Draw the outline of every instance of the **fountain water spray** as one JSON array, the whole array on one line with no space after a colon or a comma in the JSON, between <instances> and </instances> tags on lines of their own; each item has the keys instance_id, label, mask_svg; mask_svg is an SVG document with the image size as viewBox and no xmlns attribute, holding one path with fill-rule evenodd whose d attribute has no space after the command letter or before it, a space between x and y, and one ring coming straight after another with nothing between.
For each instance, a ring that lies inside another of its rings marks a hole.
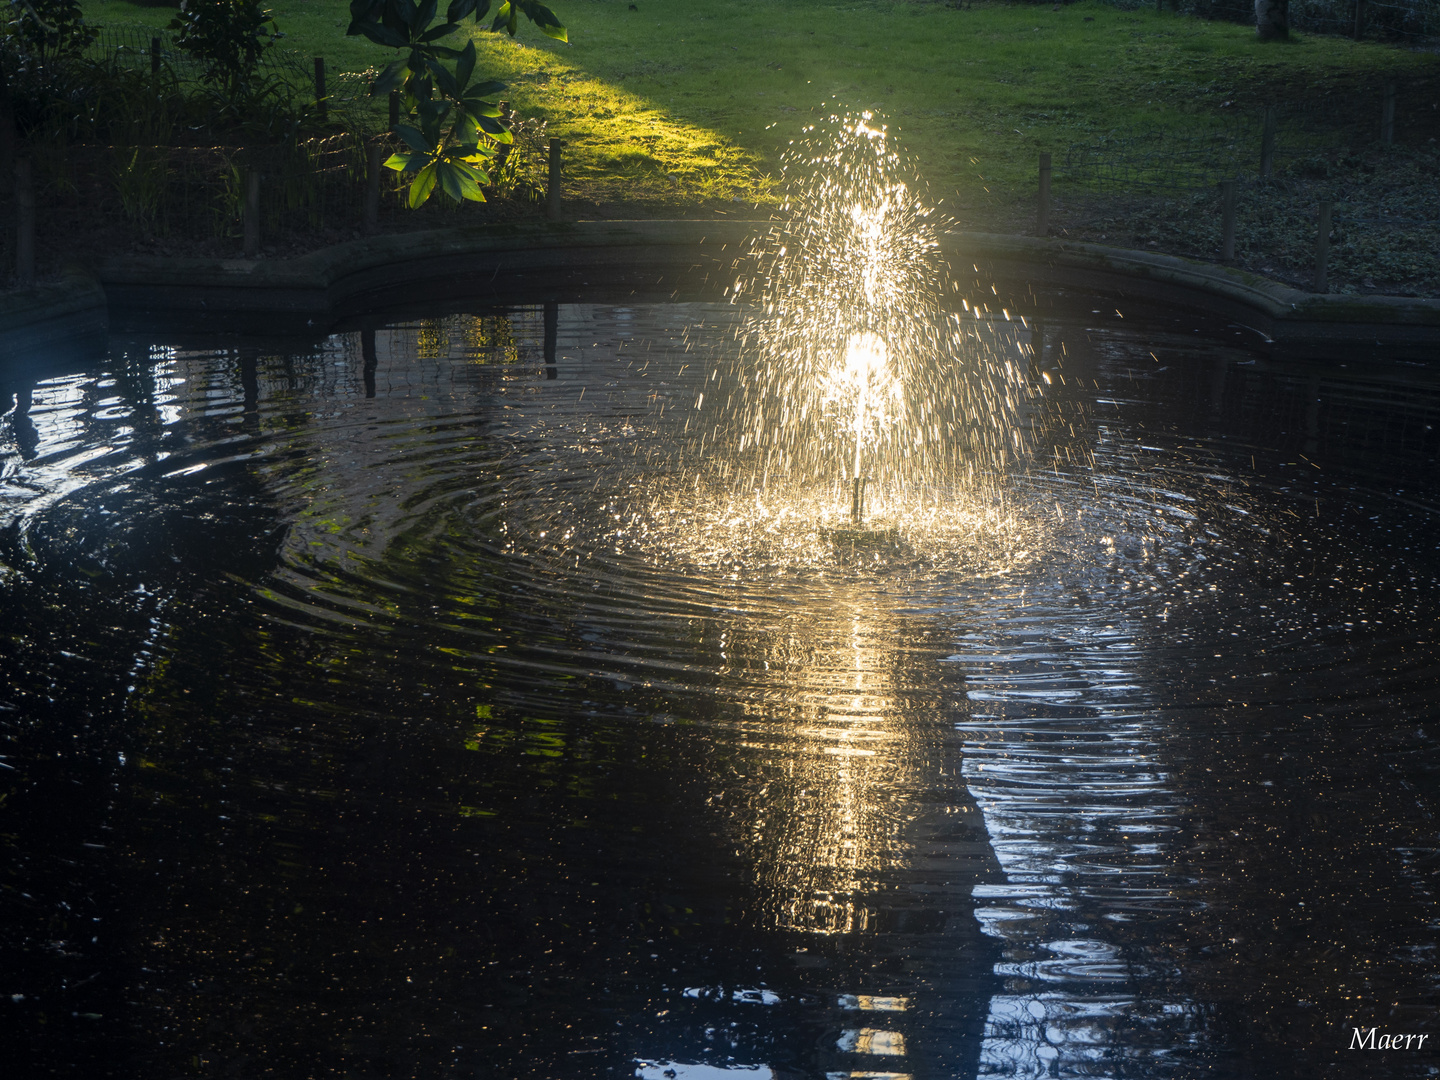
<instances>
[{"instance_id":1,"label":"fountain water spray","mask_svg":"<svg viewBox=\"0 0 1440 1080\"><path fill-rule=\"evenodd\" d=\"M863 453L873 384L880 381L886 373L887 351L884 341L873 333L861 333L850 337L847 343L844 371L845 380L854 386L854 418L853 422L854 452L852 510L852 522L857 526L862 523L863 517L865 476L863 470Z\"/></svg>"},{"instance_id":2,"label":"fountain water spray","mask_svg":"<svg viewBox=\"0 0 1440 1080\"><path fill-rule=\"evenodd\" d=\"M839 507L848 503L844 540L868 544L921 520L932 520L936 509L977 495L1014 460L1020 446L1018 415L1024 394L1018 345L1007 323L997 333L982 305L961 297L940 246L946 224L928 204L917 172L894 148L884 126L871 112L835 116L805 129L784 157L782 217L759 242L731 295L744 309L736 355L717 360L687 426L698 474L731 497L800 509L822 531L841 525Z\"/></svg>"}]
</instances>

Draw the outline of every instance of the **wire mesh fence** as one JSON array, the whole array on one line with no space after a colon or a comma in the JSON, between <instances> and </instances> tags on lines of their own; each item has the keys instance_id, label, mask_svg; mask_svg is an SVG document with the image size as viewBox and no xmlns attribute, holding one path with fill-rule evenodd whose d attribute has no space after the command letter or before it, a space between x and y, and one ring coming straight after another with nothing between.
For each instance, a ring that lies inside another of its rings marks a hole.
<instances>
[{"instance_id":1,"label":"wire mesh fence","mask_svg":"<svg viewBox=\"0 0 1440 1080\"><path fill-rule=\"evenodd\" d=\"M397 148L383 137L348 132L273 145L210 146L43 144L31 148L38 201L54 216L110 218L151 239L239 242L242 235L246 181L252 174L258 177L258 226L267 243L296 234L357 230L365 221L370 144L379 137L381 161ZM539 201L543 124L519 122L517 143L492 172L490 194ZM474 204L456 204L437 196L417 212L407 208L408 178L382 166L378 173L379 223L399 217L415 227L439 226L473 217Z\"/></svg>"},{"instance_id":2,"label":"wire mesh fence","mask_svg":"<svg viewBox=\"0 0 1440 1080\"><path fill-rule=\"evenodd\" d=\"M133 72L151 71L182 84L197 85L203 81L204 65L191 54L177 46L169 31L146 27L104 26L84 52L89 59L105 62ZM327 116L350 131L378 132L384 128L386 118L383 103L378 104L369 97L372 72L325 72L324 100ZM258 72L261 78L282 84L292 100L318 104L318 90L314 57L278 46L261 52Z\"/></svg>"},{"instance_id":3,"label":"wire mesh fence","mask_svg":"<svg viewBox=\"0 0 1440 1080\"><path fill-rule=\"evenodd\" d=\"M1417 42L1440 37L1440 0L1290 0L1288 10L1289 26L1303 32ZM1208 19L1253 24L1255 19L1253 0L1105 0L1109 5L1125 10L1169 10Z\"/></svg>"},{"instance_id":4,"label":"wire mesh fence","mask_svg":"<svg viewBox=\"0 0 1440 1080\"><path fill-rule=\"evenodd\" d=\"M1220 185L1227 180L1236 184L1232 229L1233 263L1311 289L1316 283L1317 251L1326 249L1325 286L1339 290L1440 294L1440 154L1440 113L1435 80L1413 80L1362 88L1315 89L1309 97L1194 114L1164 130L1122 130L1070 146L1056 157L1054 222L1059 235L1216 260L1224 248L1225 213ZM1321 244L1320 207L1330 205L1330 230Z\"/></svg>"},{"instance_id":5,"label":"wire mesh fence","mask_svg":"<svg viewBox=\"0 0 1440 1080\"><path fill-rule=\"evenodd\" d=\"M106 27L85 50L84 64L49 73L41 104L25 116L25 148L41 274L55 274L79 247L224 257L251 250L257 233L260 253L296 252L356 235L363 227L422 229L527 215L546 193L548 150L545 121L507 114L514 141L491 161L486 197L500 203L481 210L473 203L456 204L437 193L419 211L408 208L408 176L382 165L400 146L389 133L386 103L370 100L371 72L318 72L315 57L268 49L255 82L275 123L255 125L256 109L240 109L245 125L210 127L206 120L226 106L226 89L205 84L203 66L164 33L144 27ZM0 181L0 288L18 275L18 189ZM124 117L117 122L114 103L123 99ZM102 99L113 106L101 115Z\"/></svg>"},{"instance_id":6,"label":"wire mesh fence","mask_svg":"<svg viewBox=\"0 0 1440 1080\"><path fill-rule=\"evenodd\" d=\"M73 219L94 214L130 227L139 236L152 239L224 240L241 236L245 178L253 172L261 177L260 225L265 234L356 226L362 218L365 166L364 139L348 135L335 135L279 146L39 145L31 149L38 202L52 215Z\"/></svg>"},{"instance_id":7,"label":"wire mesh fence","mask_svg":"<svg viewBox=\"0 0 1440 1080\"><path fill-rule=\"evenodd\" d=\"M1120 129L1064 150L1057 176L1079 186L1102 192L1181 192L1211 186L1221 180L1265 173L1324 177L1335 163L1354 153L1382 146L1427 147L1440 137L1440 79L1385 83L1363 89L1316 89L1310 96L1245 107L1224 108L1178 120L1164 129Z\"/></svg>"}]
</instances>

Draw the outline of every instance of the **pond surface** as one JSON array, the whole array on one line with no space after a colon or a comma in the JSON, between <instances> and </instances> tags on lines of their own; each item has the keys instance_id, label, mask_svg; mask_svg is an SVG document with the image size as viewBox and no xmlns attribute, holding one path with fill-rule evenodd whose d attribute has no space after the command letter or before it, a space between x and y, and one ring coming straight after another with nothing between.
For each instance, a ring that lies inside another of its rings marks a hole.
<instances>
[{"instance_id":1,"label":"pond surface","mask_svg":"<svg viewBox=\"0 0 1440 1080\"><path fill-rule=\"evenodd\" d=\"M898 543L850 551L766 492L702 490L673 448L736 323L733 306L672 304L518 306L337 334L302 347L123 339L83 370L0 385L0 1017L26 1075L308 1077L944 1078L1434 1075L1440 1070L1440 900L1437 527L1440 382L1425 367L1284 365L1174 321L1079 308L1034 324L993 318L976 331L1024 368L1025 453L996 485L903 523ZM1354 1027L1433 1034L1422 1049L1384 1057L1348 1048Z\"/></svg>"}]
</instances>

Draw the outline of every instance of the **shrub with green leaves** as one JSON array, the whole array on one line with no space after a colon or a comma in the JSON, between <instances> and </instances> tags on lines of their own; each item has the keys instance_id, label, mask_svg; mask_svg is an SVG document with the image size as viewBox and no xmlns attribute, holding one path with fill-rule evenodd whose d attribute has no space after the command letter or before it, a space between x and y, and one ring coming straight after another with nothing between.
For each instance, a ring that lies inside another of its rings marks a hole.
<instances>
[{"instance_id":1,"label":"shrub with green leaves","mask_svg":"<svg viewBox=\"0 0 1440 1080\"><path fill-rule=\"evenodd\" d=\"M513 142L495 97L505 86L493 80L475 80L476 50L471 40L462 51L440 44L468 18L479 24L490 14L491 0L451 0L443 22L436 25L439 0L352 0L349 35L362 35L380 45L404 51L376 80L372 96L399 90L406 117L394 130L409 149L392 156L385 164L392 169L411 175L409 206L423 205L437 187L454 201L484 201L481 186L490 181L484 167L499 146ZM515 34L522 13L546 35L565 42L567 33L552 11L537 0L504 0L488 29Z\"/></svg>"},{"instance_id":2,"label":"shrub with green leaves","mask_svg":"<svg viewBox=\"0 0 1440 1080\"><path fill-rule=\"evenodd\" d=\"M49 59L80 54L95 38L99 30L85 23L79 0L11 0L7 5L6 34L7 44L16 45L43 64Z\"/></svg>"},{"instance_id":3,"label":"shrub with green leaves","mask_svg":"<svg viewBox=\"0 0 1440 1080\"><path fill-rule=\"evenodd\" d=\"M180 11L168 27L175 32L175 46L195 57L204 65L204 78L232 95L241 95L251 82L265 52L283 36L269 10L262 8L258 0L182 0Z\"/></svg>"}]
</instances>

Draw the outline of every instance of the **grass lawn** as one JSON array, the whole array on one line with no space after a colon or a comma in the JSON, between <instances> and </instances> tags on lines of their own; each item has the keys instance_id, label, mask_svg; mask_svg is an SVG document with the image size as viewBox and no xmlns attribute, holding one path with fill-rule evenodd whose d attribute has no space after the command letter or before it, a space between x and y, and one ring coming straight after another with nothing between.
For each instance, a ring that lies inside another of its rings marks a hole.
<instances>
[{"instance_id":1,"label":"grass lawn","mask_svg":"<svg viewBox=\"0 0 1440 1080\"><path fill-rule=\"evenodd\" d=\"M744 4L729 0L634 0L570 0L551 4L569 29L570 44L549 41L524 22L517 40L472 30L482 49L481 69L509 83L508 97L522 113L547 117L551 133L566 138L569 184L589 199L676 204L722 200L769 201L782 147L827 103L876 110L889 124L939 198L955 211L1012 203L1033 191L1037 152L1064 148L1115 128L1183 128L1227 109L1246 109L1276 93L1293 102L1319 89L1372 91L1384 80L1436 86L1437 56L1381 44L1299 34L1289 43L1261 45L1249 27L1148 10L1126 12L1091 1L1052 6L982 2L961 8L932 0L790 0ZM327 57L331 71L356 71L388 61L388 51L343 33L349 14L345 0L276 0L271 7L292 48ZM87 16L95 23L165 25L173 12L119 0L83 0Z\"/></svg>"}]
</instances>

